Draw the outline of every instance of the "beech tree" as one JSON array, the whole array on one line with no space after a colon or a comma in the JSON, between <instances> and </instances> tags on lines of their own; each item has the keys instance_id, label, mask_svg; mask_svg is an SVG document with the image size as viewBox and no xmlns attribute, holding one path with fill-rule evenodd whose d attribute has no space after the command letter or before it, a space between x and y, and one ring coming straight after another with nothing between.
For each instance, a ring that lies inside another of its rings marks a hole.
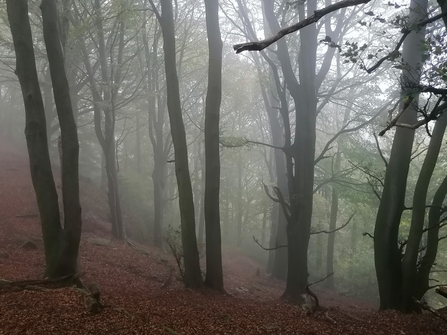
<instances>
[{"instance_id":1,"label":"beech tree","mask_svg":"<svg viewBox=\"0 0 447 335\"><path fill-rule=\"evenodd\" d=\"M221 244L220 212L219 208L220 204L220 156L219 143L220 131L219 126L222 89L222 44L219 23L219 5L218 0L205 0L207 32L209 53L208 76L208 88L206 100L205 115L205 196L204 200L205 212L206 244L206 272L205 285L219 291L223 291L223 282Z\"/></svg>"},{"instance_id":2,"label":"beech tree","mask_svg":"<svg viewBox=\"0 0 447 335\"><path fill-rule=\"evenodd\" d=\"M16 72L20 82L25 106L26 120L26 127L25 131L30 162L31 176L39 209L44 243L46 266L45 274L50 278L56 278L76 274L78 254L82 226L79 196L79 177L78 166L79 146L77 134L77 128L73 114L59 28L57 7L55 0L43 0L41 4L44 39L50 68L50 72L57 112L61 130L62 155L61 160L62 190L64 217L64 222L62 227L59 211L58 197L52 172L48 148L45 113L42 96L37 74L31 29L28 14L28 5L26 0L7 0L7 10L16 56Z\"/></svg>"},{"instance_id":3,"label":"beech tree","mask_svg":"<svg viewBox=\"0 0 447 335\"><path fill-rule=\"evenodd\" d=\"M185 272L184 276L185 286L193 288L201 287L203 284L199 262L199 257L195 227L195 215L193 195L189 169L188 152L185 129L183 121L179 87L179 83L176 64L176 47L172 0L161 0L161 13L159 13L156 7L151 0L150 0L152 7L156 14L162 30L167 92L167 103L174 151L175 171L178 187L181 224L182 245L183 247Z\"/></svg>"}]
</instances>

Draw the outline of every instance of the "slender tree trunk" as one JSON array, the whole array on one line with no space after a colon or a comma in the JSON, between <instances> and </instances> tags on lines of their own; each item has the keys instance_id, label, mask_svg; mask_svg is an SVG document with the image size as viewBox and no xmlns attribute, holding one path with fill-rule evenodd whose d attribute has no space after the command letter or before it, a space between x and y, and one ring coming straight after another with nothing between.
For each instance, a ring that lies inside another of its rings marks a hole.
<instances>
[{"instance_id":1,"label":"slender tree trunk","mask_svg":"<svg viewBox=\"0 0 447 335\"><path fill-rule=\"evenodd\" d=\"M205 185L205 217L206 239L206 277L204 282L206 286L218 291L224 291L223 284L222 257L221 252L221 236L220 213L219 207L220 203L220 160L219 135L220 109L222 90L222 46L221 35L219 25L219 5L218 0L205 0L207 33L209 53L208 84L205 113L205 172L206 176Z\"/></svg>"},{"instance_id":2,"label":"slender tree trunk","mask_svg":"<svg viewBox=\"0 0 447 335\"><path fill-rule=\"evenodd\" d=\"M335 183L332 187L331 209L329 227L329 231L333 231L336 227L338 212L338 208L339 198L337 189ZM327 257L326 264L327 266L326 271L327 275L334 273L334 258L335 236L336 232L328 234ZM338 138L337 150L333 167L333 173L335 174L339 173L341 164L341 153L343 150L343 143L342 138ZM345 110L342 125L342 130L347 124L350 116L350 112L352 108L353 103L349 102ZM328 277L326 281L326 287L329 289L335 289L335 285L334 282L335 278L335 274ZM349 93L353 93L352 88Z\"/></svg>"},{"instance_id":3,"label":"slender tree trunk","mask_svg":"<svg viewBox=\"0 0 447 335\"><path fill-rule=\"evenodd\" d=\"M136 166L137 174L140 175L141 173L141 160L142 156L141 149L141 137L140 122L140 118L137 114L136 131Z\"/></svg>"},{"instance_id":4,"label":"slender tree trunk","mask_svg":"<svg viewBox=\"0 0 447 335\"><path fill-rule=\"evenodd\" d=\"M329 234L328 238L327 251L326 268L326 272L328 275L334 272L334 254L335 236L335 232ZM338 197L338 193L335 187L333 186L332 190L331 209L330 216L329 231L334 230L336 227L337 218L338 210L338 204L339 200ZM334 279L334 275L330 275L326 280L325 287L332 290L335 289ZM337 151L336 156L336 164L340 159L340 153L341 152Z\"/></svg>"},{"instance_id":5,"label":"slender tree trunk","mask_svg":"<svg viewBox=\"0 0 447 335\"><path fill-rule=\"evenodd\" d=\"M278 212L282 209L280 209L278 204L274 203L271 210L270 215L270 226L269 247L270 249L275 248L276 242L275 244L277 233L277 228ZM267 266L267 273L269 273L273 274L274 263L275 255L276 254L275 250L270 250L269 252Z\"/></svg>"},{"instance_id":6,"label":"slender tree trunk","mask_svg":"<svg viewBox=\"0 0 447 335\"><path fill-rule=\"evenodd\" d=\"M184 254L185 278L185 286L192 288L202 287L203 283L200 269L196 235L195 230L195 220L193 196L188 163L188 152L185 129L182 116L178 76L177 77L175 37L172 0L161 0L162 11L160 21L163 33L163 44L165 64L167 91L168 112L170 121L172 138L174 147L175 163L175 169L178 187L182 234L182 242Z\"/></svg>"},{"instance_id":7,"label":"slender tree trunk","mask_svg":"<svg viewBox=\"0 0 447 335\"><path fill-rule=\"evenodd\" d=\"M237 178L238 186L237 192L238 196L237 207L237 240L237 246L239 247L241 246L242 232L243 218L242 189L242 166L241 155L239 155L238 158L238 163L237 168L238 174Z\"/></svg>"},{"instance_id":8,"label":"slender tree trunk","mask_svg":"<svg viewBox=\"0 0 447 335\"><path fill-rule=\"evenodd\" d=\"M205 208L204 204L205 196L205 186L206 180L205 165L204 165L202 153L200 153L200 162L202 167L201 172L201 202L200 200L201 205L199 208L199 219L198 223L199 227L198 232L198 241L200 247L203 248L205 245Z\"/></svg>"},{"instance_id":9,"label":"slender tree trunk","mask_svg":"<svg viewBox=\"0 0 447 335\"><path fill-rule=\"evenodd\" d=\"M268 207L269 206L265 205L263 211L262 223L261 238L261 244L264 245L265 245L266 239L267 219L268 215Z\"/></svg>"}]
</instances>

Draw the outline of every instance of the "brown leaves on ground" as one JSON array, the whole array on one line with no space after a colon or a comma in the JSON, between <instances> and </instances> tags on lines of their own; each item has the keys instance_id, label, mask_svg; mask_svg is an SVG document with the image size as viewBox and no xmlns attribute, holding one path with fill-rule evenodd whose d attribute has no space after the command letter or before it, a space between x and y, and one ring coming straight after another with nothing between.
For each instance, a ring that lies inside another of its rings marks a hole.
<instances>
[{"instance_id":1,"label":"brown leaves on ground","mask_svg":"<svg viewBox=\"0 0 447 335\"><path fill-rule=\"evenodd\" d=\"M132 246L120 241L110 240L107 224L102 220L94 221L93 217L104 217L104 213L87 212L86 228L81 244L80 252L82 280L87 284L95 284L101 289L101 299L105 309L99 314L88 313L85 308L86 294L74 288L50 289L45 291L23 290L0 291L0 334L206 334L362 334L404 334L408 335L425 334L447 334L446 325L431 315L404 315L394 312L375 312L375 307L367 303L317 291L322 305L330 308L324 313L306 316L299 307L283 303L279 299L285 284L269 278L261 272L261 276L257 276L258 263L233 251L224 251L225 287L229 295L221 295L207 290L195 291L184 289L177 280L163 288L174 266L170 255L151 247L136 245ZM26 157L0 143L0 253L8 257L0 257L0 279L11 280L35 279L42 278L44 262L40 228L38 218L33 216L37 211L30 180ZM20 247L25 241L32 241L38 246L38 250L28 250Z\"/></svg>"}]
</instances>

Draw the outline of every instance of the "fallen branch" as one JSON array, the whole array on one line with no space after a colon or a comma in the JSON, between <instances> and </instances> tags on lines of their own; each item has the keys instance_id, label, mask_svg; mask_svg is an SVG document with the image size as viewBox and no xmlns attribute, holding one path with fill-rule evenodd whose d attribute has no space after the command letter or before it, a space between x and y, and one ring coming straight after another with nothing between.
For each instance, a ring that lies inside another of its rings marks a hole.
<instances>
[{"instance_id":1,"label":"fallen branch","mask_svg":"<svg viewBox=\"0 0 447 335\"><path fill-rule=\"evenodd\" d=\"M75 273L58 278L54 279L32 280L11 281L5 280L0 280L0 289L19 288L23 288L33 286L44 286L59 283L70 280L74 280L82 276Z\"/></svg>"},{"instance_id":2,"label":"fallen branch","mask_svg":"<svg viewBox=\"0 0 447 335\"><path fill-rule=\"evenodd\" d=\"M445 298L447 298L447 288L446 286L442 286L437 288L436 288L435 292L440 295L444 297Z\"/></svg>"},{"instance_id":3,"label":"fallen branch","mask_svg":"<svg viewBox=\"0 0 447 335\"><path fill-rule=\"evenodd\" d=\"M441 314L431 307L426 303L420 301L413 297L413 301L417 303L421 308L428 311L434 315L441 319L445 322L447 323L447 318L441 315Z\"/></svg>"}]
</instances>

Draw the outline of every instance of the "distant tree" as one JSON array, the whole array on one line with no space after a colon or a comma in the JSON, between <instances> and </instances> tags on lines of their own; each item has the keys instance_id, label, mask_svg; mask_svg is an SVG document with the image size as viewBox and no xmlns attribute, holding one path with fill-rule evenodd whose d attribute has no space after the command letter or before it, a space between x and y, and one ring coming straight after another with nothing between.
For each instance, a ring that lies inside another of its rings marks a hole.
<instances>
[{"instance_id":1,"label":"distant tree","mask_svg":"<svg viewBox=\"0 0 447 335\"><path fill-rule=\"evenodd\" d=\"M64 211L64 223L62 228L60 217L57 192L51 168L47 138L45 112L37 74L31 29L28 14L28 5L26 0L7 0L7 10L16 56L16 72L19 79L25 104L26 122L26 127L25 131L29 156L32 180L35 191L40 214L44 244L46 264L46 277L55 278L76 273L82 222L79 195L79 181L78 164L79 148L76 123L73 114L65 68L58 18L57 8L55 0L43 0L41 4L44 37L49 63L54 96L61 130L62 153L61 162L63 207Z\"/></svg>"}]
</instances>

